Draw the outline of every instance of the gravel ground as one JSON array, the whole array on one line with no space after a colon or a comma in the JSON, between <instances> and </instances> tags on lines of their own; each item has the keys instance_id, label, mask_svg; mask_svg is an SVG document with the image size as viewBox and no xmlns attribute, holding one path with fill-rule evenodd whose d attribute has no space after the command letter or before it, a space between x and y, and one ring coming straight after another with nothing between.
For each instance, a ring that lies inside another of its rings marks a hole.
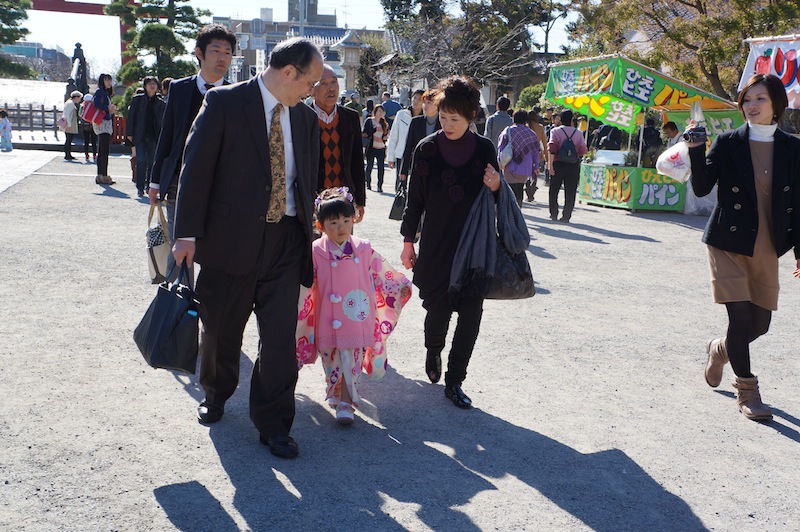
<instances>
[{"instance_id":1,"label":"gravel ground","mask_svg":"<svg viewBox=\"0 0 800 532\"><path fill-rule=\"evenodd\" d=\"M700 241L705 218L663 213L637 213L579 205L570 224L549 221L545 188L523 210L533 237L528 251L539 293L533 299L515 302L488 301L465 388L477 408L459 411L443 397L443 386L429 384L424 376L423 310L414 296L388 346L391 369L382 381L363 384L365 407L352 427L338 427L324 401L323 371L319 365L302 369L297 389L297 415L293 432L302 454L291 462L273 457L260 443L247 414L249 375L258 344L252 319L244 338L241 382L221 422L209 428L196 423L195 407L203 395L196 378L148 368L132 341L132 332L156 290L148 280L144 249L147 202L137 199L130 178L118 177L115 187L94 185L94 167L58 158L0 194L0 223L7 230L0 242L0 357L0 529L5 530L468 530L799 530L800 398L795 387L800 371L796 350L800 283L791 278L792 257L781 259L782 298L769 334L753 345L753 367L776 420L765 425L747 421L737 411L728 367L721 387L712 391L702 379L706 340L725 331L725 309L711 303L704 247ZM356 230L397 266L402 245L397 222L386 219L393 196L369 191L366 219ZM112 176L130 176L127 157L111 157Z\"/></svg>"}]
</instances>

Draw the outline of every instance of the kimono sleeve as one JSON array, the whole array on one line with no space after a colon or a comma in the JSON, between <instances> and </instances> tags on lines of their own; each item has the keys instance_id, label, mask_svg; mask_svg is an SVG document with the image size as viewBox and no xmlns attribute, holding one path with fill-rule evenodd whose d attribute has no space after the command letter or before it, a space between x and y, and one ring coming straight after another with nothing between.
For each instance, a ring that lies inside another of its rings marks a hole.
<instances>
[{"instance_id":1,"label":"kimono sleeve","mask_svg":"<svg viewBox=\"0 0 800 532\"><path fill-rule=\"evenodd\" d=\"M362 371L370 378L376 380L382 378L385 374L387 362L387 355L385 347L388 337L396 327L401 311L412 295L411 282L405 275L397 270L379 253L373 250L371 258L370 270L372 277L376 308L375 331L375 343L366 349L362 365Z\"/></svg>"},{"instance_id":2,"label":"kimono sleeve","mask_svg":"<svg viewBox=\"0 0 800 532\"><path fill-rule=\"evenodd\" d=\"M306 290L301 287L300 297L298 303L298 317L296 331L296 355L299 370L305 365L314 364L317 358L317 352L315 346L315 310L318 299L317 280L315 275L312 287Z\"/></svg>"}]
</instances>

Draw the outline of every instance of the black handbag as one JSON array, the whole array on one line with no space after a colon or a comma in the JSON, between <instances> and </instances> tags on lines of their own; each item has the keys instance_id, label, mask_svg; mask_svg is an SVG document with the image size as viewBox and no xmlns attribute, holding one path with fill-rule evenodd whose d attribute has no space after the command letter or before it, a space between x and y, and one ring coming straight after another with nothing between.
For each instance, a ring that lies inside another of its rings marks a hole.
<instances>
[{"instance_id":1,"label":"black handbag","mask_svg":"<svg viewBox=\"0 0 800 532\"><path fill-rule=\"evenodd\" d=\"M198 354L198 305L188 277L188 269L185 262L181 267L179 278L171 285L165 281L159 285L156 295L133 334L134 341L150 367L181 371L191 374L195 373Z\"/></svg>"},{"instance_id":2,"label":"black handbag","mask_svg":"<svg viewBox=\"0 0 800 532\"><path fill-rule=\"evenodd\" d=\"M497 257L494 276L487 280L487 285L486 299L507 300L531 298L535 295L535 286L527 256L524 251L513 255L503 246L502 242L498 237L497 248Z\"/></svg>"},{"instance_id":3,"label":"black handbag","mask_svg":"<svg viewBox=\"0 0 800 532\"><path fill-rule=\"evenodd\" d=\"M389 219L394 220L402 220L403 214L405 208L406 202L406 195L405 186L401 185L397 192L389 213Z\"/></svg>"}]
</instances>

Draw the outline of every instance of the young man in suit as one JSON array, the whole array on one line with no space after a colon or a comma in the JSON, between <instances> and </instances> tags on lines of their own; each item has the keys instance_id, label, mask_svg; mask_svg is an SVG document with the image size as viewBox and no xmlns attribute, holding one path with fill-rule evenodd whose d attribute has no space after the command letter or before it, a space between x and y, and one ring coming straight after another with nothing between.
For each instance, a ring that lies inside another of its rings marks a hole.
<instances>
[{"instance_id":1,"label":"young man in suit","mask_svg":"<svg viewBox=\"0 0 800 532\"><path fill-rule=\"evenodd\" d=\"M359 115L356 111L336 103L339 92L338 78L333 68L324 64L322 76L319 83L312 91L313 100L312 109L318 114L320 130L320 160L319 175L316 187L317 193L327 188L346 186L352 191L356 207L356 222L360 222L363 217L365 202L365 171Z\"/></svg>"},{"instance_id":2,"label":"young man in suit","mask_svg":"<svg viewBox=\"0 0 800 532\"><path fill-rule=\"evenodd\" d=\"M289 435L295 412L294 393L298 371L295 350L295 334L300 284L310 286L314 277L311 252L313 208L318 174L320 142L318 117L307 105L299 105L322 76L323 61L320 50L307 39L293 38L278 44L271 53L268 68L250 81L209 91L188 136L178 191L173 254L176 262L201 263L196 292L202 324L200 383L207 395L198 408L198 420L207 425L223 417L225 403L237 388L243 332L252 311L256 314L260 339L258 356L252 373L250 389L250 416L263 442L276 457L292 458L298 455L298 446Z\"/></svg>"},{"instance_id":3,"label":"young man in suit","mask_svg":"<svg viewBox=\"0 0 800 532\"><path fill-rule=\"evenodd\" d=\"M136 148L136 168L135 173L138 196L143 197L150 182L150 173L154 160L156 146L161 129L164 112L166 105L162 97L158 94L159 84L158 79L152 76L145 76L142 84L145 92L134 96L130 105L126 125L126 135Z\"/></svg>"},{"instance_id":4,"label":"young man in suit","mask_svg":"<svg viewBox=\"0 0 800 532\"><path fill-rule=\"evenodd\" d=\"M200 65L199 74L171 82L161 129L151 172L150 188L148 193L151 205L161 200L166 200L168 233L174 240L174 228L176 197L185 143L191 126L202 105L206 93L212 88L228 84L224 77L230 66L233 52L236 46L236 37L228 28L220 24L210 24L201 29L196 42L195 55ZM171 256L168 261L168 271L173 270L173 261ZM175 267L170 280L176 279L179 272Z\"/></svg>"}]
</instances>

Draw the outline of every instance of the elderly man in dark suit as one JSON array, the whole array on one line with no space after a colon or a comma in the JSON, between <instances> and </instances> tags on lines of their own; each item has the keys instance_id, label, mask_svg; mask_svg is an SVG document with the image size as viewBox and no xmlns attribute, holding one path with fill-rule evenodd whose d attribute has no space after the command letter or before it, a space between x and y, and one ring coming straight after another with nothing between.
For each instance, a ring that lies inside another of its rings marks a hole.
<instances>
[{"instance_id":1,"label":"elderly man in dark suit","mask_svg":"<svg viewBox=\"0 0 800 532\"><path fill-rule=\"evenodd\" d=\"M166 200L168 233L172 239L174 235L175 203L185 143L192 123L200 109L207 91L212 88L228 84L224 77L230 66L233 52L236 46L236 37L226 26L219 24L210 24L201 29L196 41L195 54L200 65L199 74L171 82L163 119L163 123L157 146L151 174L149 198L152 205L161 200ZM173 262L170 256L168 263L168 271L173 270ZM170 280L176 278L178 273L176 268Z\"/></svg>"},{"instance_id":2,"label":"elderly man in dark suit","mask_svg":"<svg viewBox=\"0 0 800 532\"><path fill-rule=\"evenodd\" d=\"M298 455L298 446L289 435L295 412L294 393L298 371L295 353L295 334L300 284L310 287L313 277L311 250L313 211L319 161L319 122L314 112L302 102L322 76L323 60L320 50L307 39L295 38L280 43L271 51L268 68L250 81L209 91L188 136L178 194L173 254L177 263L197 261L201 266L196 293L200 304L199 313L202 321L200 382L206 395L198 410L198 419L206 424L218 421L224 413L224 404L237 388L243 331L252 311L256 315L260 337L258 357L253 368L250 391L250 417L260 434L260 439L276 457L292 458Z\"/></svg>"},{"instance_id":3,"label":"elderly man in dark suit","mask_svg":"<svg viewBox=\"0 0 800 532\"><path fill-rule=\"evenodd\" d=\"M345 186L349 188L353 194L356 207L356 223L363 218L366 195L365 171L359 115L355 110L337 104L339 89L338 77L331 66L325 64L320 82L311 93L314 99L311 107L318 114L320 130L320 162L319 175L316 186L317 192L328 188Z\"/></svg>"},{"instance_id":4,"label":"elderly man in dark suit","mask_svg":"<svg viewBox=\"0 0 800 532\"><path fill-rule=\"evenodd\" d=\"M166 103L158 92L159 84L158 79L152 76L146 76L143 80L143 85L145 92L134 96L129 107L126 125L126 136L133 144L136 150L136 184L138 195L143 196L150 183L150 171L154 162L155 151L162 123Z\"/></svg>"}]
</instances>

